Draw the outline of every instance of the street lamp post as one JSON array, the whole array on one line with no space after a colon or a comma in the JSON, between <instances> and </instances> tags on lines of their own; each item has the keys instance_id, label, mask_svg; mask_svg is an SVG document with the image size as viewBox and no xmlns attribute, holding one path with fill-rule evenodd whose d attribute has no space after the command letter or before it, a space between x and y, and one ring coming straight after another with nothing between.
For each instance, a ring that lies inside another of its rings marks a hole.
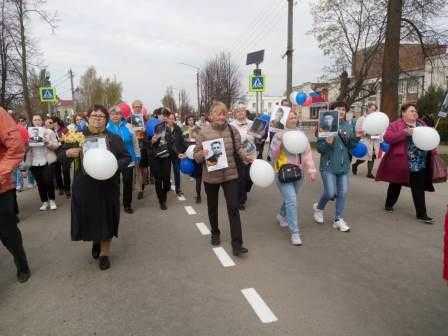
<instances>
[{"instance_id":1,"label":"street lamp post","mask_svg":"<svg viewBox=\"0 0 448 336\"><path fill-rule=\"evenodd\" d=\"M192 68L196 70L196 77L197 95L197 116L199 119L200 113L200 87L199 78L200 68L189 64L180 62L178 64L186 66Z\"/></svg>"}]
</instances>

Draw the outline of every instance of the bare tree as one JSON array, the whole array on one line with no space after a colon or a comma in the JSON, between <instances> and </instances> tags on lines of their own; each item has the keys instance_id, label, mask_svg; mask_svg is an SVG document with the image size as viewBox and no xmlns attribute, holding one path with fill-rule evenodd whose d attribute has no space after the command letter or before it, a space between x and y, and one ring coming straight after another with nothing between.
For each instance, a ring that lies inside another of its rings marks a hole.
<instances>
[{"instance_id":1,"label":"bare tree","mask_svg":"<svg viewBox=\"0 0 448 336\"><path fill-rule=\"evenodd\" d=\"M173 87L169 86L166 90L164 97L162 99L162 103L163 107L169 108L171 112L175 113L178 111L176 102L174 96L174 92Z\"/></svg>"},{"instance_id":2,"label":"bare tree","mask_svg":"<svg viewBox=\"0 0 448 336\"><path fill-rule=\"evenodd\" d=\"M228 106L232 106L233 103L241 98L241 74L238 65L232 61L229 53L222 52L207 62L200 74L201 90L201 113L208 112L214 100L218 100L223 102Z\"/></svg>"},{"instance_id":3,"label":"bare tree","mask_svg":"<svg viewBox=\"0 0 448 336\"><path fill-rule=\"evenodd\" d=\"M383 71L381 103L383 111L388 114L390 118L395 119L398 115L398 99L399 65L399 53L400 41L402 40L420 43L424 57L432 62L431 55L432 51L442 44L448 42L448 30L439 29L433 25L434 18L443 16L446 12L447 4L446 0L389 0L387 8L387 24L386 39L383 62Z\"/></svg>"},{"instance_id":4,"label":"bare tree","mask_svg":"<svg viewBox=\"0 0 448 336\"><path fill-rule=\"evenodd\" d=\"M362 100L376 93L380 83L379 78L369 78L372 68L382 67L383 57L389 59L384 49L387 21L387 0L320 0L311 8L314 20L312 31L324 53L332 58L332 65L325 69L327 77L333 79L339 77L341 81L341 94L339 98L350 104ZM393 45L398 55L400 41L421 43L423 47L429 43L434 45L440 42L447 33L430 25L437 12L441 16L447 0L390 0L396 4L400 1L403 14L399 16L401 22L398 45ZM351 70L349 82L343 72ZM371 79L367 84L366 79Z\"/></svg>"},{"instance_id":5,"label":"bare tree","mask_svg":"<svg viewBox=\"0 0 448 336\"><path fill-rule=\"evenodd\" d=\"M28 54L30 46L27 32L31 15L36 15L49 25L53 32L56 27L57 17L56 13L51 14L44 9L46 2L45 0L6 0L6 4L10 4L13 9L10 14L14 24L7 29L10 37L14 43L15 50L20 57L21 63L21 78L25 111L26 111L30 119L32 114L30 93L28 80L29 72L29 59Z\"/></svg>"},{"instance_id":6,"label":"bare tree","mask_svg":"<svg viewBox=\"0 0 448 336\"><path fill-rule=\"evenodd\" d=\"M101 104L107 107L111 107L122 100L122 84L115 79L103 78L97 74L95 67L91 66L86 71L80 78L79 89L79 104L81 109L85 111L92 107L95 104Z\"/></svg>"},{"instance_id":7,"label":"bare tree","mask_svg":"<svg viewBox=\"0 0 448 336\"><path fill-rule=\"evenodd\" d=\"M384 13L381 9L380 1L368 0L320 0L312 7L313 27L312 31L324 53L332 58L332 66L325 68L327 78L334 78L339 76L341 84L340 94L338 99L346 102L350 105L355 102L362 100L376 92L378 81L366 87L364 83L374 63L375 57L383 41L385 22ZM352 79L350 81L347 71L351 72Z\"/></svg>"},{"instance_id":8,"label":"bare tree","mask_svg":"<svg viewBox=\"0 0 448 336\"><path fill-rule=\"evenodd\" d=\"M180 97L179 106L179 110L182 120L185 120L186 117L193 114L194 110L190 103L190 100L188 95L185 89L181 89L179 93L179 99Z\"/></svg>"}]
</instances>

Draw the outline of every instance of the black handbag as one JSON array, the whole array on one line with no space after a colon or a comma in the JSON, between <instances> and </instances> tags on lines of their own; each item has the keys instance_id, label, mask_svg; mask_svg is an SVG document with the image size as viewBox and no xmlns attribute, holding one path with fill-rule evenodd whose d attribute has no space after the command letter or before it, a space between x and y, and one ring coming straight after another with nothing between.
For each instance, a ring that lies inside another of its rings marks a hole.
<instances>
[{"instance_id":1,"label":"black handbag","mask_svg":"<svg viewBox=\"0 0 448 336\"><path fill-rule=\"evenodd\" d=\"M284 184L299 181L301 180L303 176L302 171L300 167L294 164L285 164L279 169L278 176L279 181Z\"/></svg>"}]
</instances>

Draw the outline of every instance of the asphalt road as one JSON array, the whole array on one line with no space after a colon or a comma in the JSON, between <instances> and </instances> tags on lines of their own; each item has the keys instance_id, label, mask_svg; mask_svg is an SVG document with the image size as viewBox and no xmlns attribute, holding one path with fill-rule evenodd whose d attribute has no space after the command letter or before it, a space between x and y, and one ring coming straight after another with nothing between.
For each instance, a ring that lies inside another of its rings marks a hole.
<instances>
[{"instance_id":1,"label":"asphalt road","mask_svg":"<svg viewBox=\"0 0 448 336\"><path fill-rule=\"evenodd\" d=\"M281 198L275 186L265 189L255 188L249 196L248 207L242 214L244 238L250 253L242 259L231 256L229 231L223 194L220 212L223 246L235 266L224 267L209 243L209 235L202 235L195 223L208 223L205 202L199 206L194 203L193 183L184 176L183 183L186 200L180 201L170 192L167 213L158 209L155 192L151 189L144 200L134 202L136 212L132 215L122 214L119 239L112 242L111 270L102 272L90 256L90 244L69 240L69 202L59 199L59 209L54 212L40 212L37 191L27 191L19 195L22 222L21 226L33 274L28 284L18 284L15 280L15 271L9 253L0 245L0 336L69 335L294 335L320 336L375 335L448 335L448 288L441 279L443 226L442 221L448 197L448 185L437 186L437 192L427 196L430 214L436 218L436 225L427 225L416 222L409 190L404 190L394 213L386 214L382 210L386 185L366 179L360 167L360 175L351 179L349 200L345 218L352 228L350 233L337 232L330 225L334 205L330 203L326 213L326 225L313 224L311 206L320 193L320 182L305 184L300 195L300 219L304 245L300 248L290 245L288 231L279 227L275 219ZM189 215L184 206L192 206L196 214Z\"/></svg>"}]
</instances>

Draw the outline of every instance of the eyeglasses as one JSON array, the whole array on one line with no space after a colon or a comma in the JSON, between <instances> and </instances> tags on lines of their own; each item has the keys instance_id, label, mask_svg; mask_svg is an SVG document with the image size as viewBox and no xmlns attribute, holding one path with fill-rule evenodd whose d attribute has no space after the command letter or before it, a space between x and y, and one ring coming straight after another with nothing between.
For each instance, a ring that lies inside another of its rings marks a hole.
<instances>
[{"instance_id":1,"label":"eyeglasses","mask_svg":"<svg viewBox=\"0 0 448 336\"><path fill-rule=\"evenodd\" d=\"M142 106L133 106L133 108L136 108L134 109L138 108L142 108Z\"/></svg>"},{"instance_id":2,"label":"eyeglasses","mask_svg":"<svg viewBox=\"0 0 448 336\"><path fill-rule=\"evenodd\" d=\"M107 118L103 115L98 115L92 114L91 113L90 118L100 119L104 119Z\"/></svg>"}]
</instances>

